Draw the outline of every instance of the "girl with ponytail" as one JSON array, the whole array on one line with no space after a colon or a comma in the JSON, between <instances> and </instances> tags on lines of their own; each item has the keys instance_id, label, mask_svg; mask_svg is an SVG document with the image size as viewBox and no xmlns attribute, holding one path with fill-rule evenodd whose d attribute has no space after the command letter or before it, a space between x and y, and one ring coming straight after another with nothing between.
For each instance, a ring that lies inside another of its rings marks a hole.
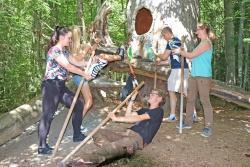
<instances>
[{"instance_id":1,"label":"girl with ponytail","mask_svg":"<svg viewBox=\"0 0 250 167\"><path fill-rule=\"evenodd\" d=\"M49 47L47 53L47 57L46 70L44 78L42 82L42 108L43 112L39 123L38 130L39 141L38 154L52 154L52 148L48 145L47 141L47 137L49 133L51 123L54 115L59 103L63 103L66 107L70 107L71 104L74 97L74 93L69 90L65 85L65 83L68 77L68 73L71 72L79 75L83 77L87 80L91 80L91 76L87 74L79 68L76 67L70 64L68 60L69 52L64 48L69 46L71 39L72 34L70 30L66 27L61 27L57 26L52 34L49 44ZM73 141L75 142L84 140L85 136L86 135L82 134L80 129L82 122L82 117L83 105L81 101L77 100L72 116L73 132Z\"/></svg>"}]
</instances>

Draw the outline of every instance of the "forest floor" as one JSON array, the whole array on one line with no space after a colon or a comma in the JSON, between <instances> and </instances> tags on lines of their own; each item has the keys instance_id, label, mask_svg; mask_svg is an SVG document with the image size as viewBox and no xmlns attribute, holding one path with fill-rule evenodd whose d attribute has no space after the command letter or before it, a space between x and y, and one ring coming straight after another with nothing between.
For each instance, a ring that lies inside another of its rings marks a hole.
<instances>
[{"instance_id":1,"label":"forest floor","mask_svg":"<svg viewBox=\"0 0 250 167\"><path fill-rule=\"evenodd\" d=\"M214 121L213 134L210 138L205 138L200 135L203 128L203 113L198 111L199 121L193 125L192 129L188 130L184 130L180 135L176 126L180 122L166 123L162 123L161 127L152 143L143 150L137 152L135 156L128 158L122 158L102 166L111 167L117 166L122 167L184 167L248 167L250 163L250 110L242 109L216 98L212 98L212 103L214 110ZM65 134L59 150L53 161L49 156L42 156L37 154L37 124L32 126L26 130L23 134L0 147L0 167L54 167L80 143L72 143L72 127L70 122ZM106 116L108 111L111 111L118 104L113 100L105 100L105 103L99 103L93 107L84 120L83 124L86 128L82 131L88 133L102 121ZM68 110L64 109L57 115L53 121L49 138L49 142L52 146L55 144ZM95 147L92 141L89 141L74 157L80 156L82 154L91 150ZM106 126L110 129L120 130L125 128L131 125L116 123L111 122Z\"/></svg>"}]
</instances>

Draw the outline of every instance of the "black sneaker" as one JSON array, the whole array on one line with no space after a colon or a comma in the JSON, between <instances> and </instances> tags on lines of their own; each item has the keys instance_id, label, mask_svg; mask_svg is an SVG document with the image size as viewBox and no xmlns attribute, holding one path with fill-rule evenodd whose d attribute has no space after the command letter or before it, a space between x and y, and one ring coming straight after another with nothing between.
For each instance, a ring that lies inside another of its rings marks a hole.
<instances>
[{"instance_id":1,"label":"black sneaker","mask_svg":"<svg viewBox=\"0 0 250 167\"><path fill-rule=\"evenodd\" d=\"M73 136L73 142L78 142L82 141L87 137L83 134L81 134L77 136Z\"/></svg>"},{"instance_id":2,"label":"black sneaker","mask_svg":"<svg viewBox=\"0 0 250 167\"><path fill-rule=\"evenodd\" d=\"M38 154L41 154L48 155L52 154L52 150L46 147L44 148L38 148Z\"/></svg>"},{"instance_id":3,"label":"black sneaker","mask_svg":"<svg viewBox=\"0 0 250 167\"><path fill-rule=\"evenodd\" d=\"M48 148L49 150L53 150L55 149L51 147L47 144L46 143L46 148Z\"/></svg>"}]
</instances>

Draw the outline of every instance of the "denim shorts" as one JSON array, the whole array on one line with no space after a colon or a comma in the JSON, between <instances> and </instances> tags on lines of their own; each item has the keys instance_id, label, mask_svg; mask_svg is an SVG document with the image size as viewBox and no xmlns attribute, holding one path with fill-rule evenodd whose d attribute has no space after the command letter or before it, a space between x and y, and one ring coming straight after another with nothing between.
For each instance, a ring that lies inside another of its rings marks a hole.
<instances>
[{"instance_id":1,"label":"denim shorts","mask_svg":"<svg viewBox=\"0 0 250 167\"><path fill-rule=\"evenodd\" d=\"M89 81L85 80L86 79L79 75L74 75L73 78L72 78L75 85L79 86L82 79L84 80L83 82L84 86L86 84L88 84L88 82Z\"/></svg>"}]
</instances>

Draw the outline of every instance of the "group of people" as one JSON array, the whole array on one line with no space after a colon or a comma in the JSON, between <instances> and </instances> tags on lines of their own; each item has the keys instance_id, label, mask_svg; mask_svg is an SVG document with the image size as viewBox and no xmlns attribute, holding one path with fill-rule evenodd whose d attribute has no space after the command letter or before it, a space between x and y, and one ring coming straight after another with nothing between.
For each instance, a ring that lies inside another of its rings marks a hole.
<instances>
[{"instance_id":1,"label":"group of people","mask_svg":"<svg viewBox=\"0 0 250 167\"><path fill-rule=\"evenodd\" d=\"M196 28L195 33L199 41L200 41L197 47L191 52L187 52L183 50L181 42L178 38L174 36L172 31L170 27L163 28L162 33L163 38L168 41L165 51L161 54L156 54L160 61L170 58L171 72L167 82L168 90L170 98L170 107L171 111L168 117L163 119L169 122L176 120L176 105L177 103L176 92L180 92L181 82L181 59L180 55L184 57L184 94L187 98L186 111L186 118L182 127L177 128L190 129L196 117L196 112L195 107L197 95L199 94L200 100L204 111L205 125L202 131L201 135L204 137L208 137L212 135L213 114L213 110L210 101L209 94L211 86L212 76L212 63L211 65L213 49L212 45L212 41L216 38L214 34L210 29L208 25L199 23ZM187 63L186 59L188 59L192 62L191 69L191 75L189 78L189 67Z\"/></svg>"},{"instance_id":2,"label":"group of people","mask_svg":"<svg viewBox=\"0 0 250 167\"><path fill-rule=\"evenodd\" d=\"M95 56L95 50L100 40L97 35L89 44L82 45L80 41L81 32L77 26L71 29L64 27L57 27L52 35L49 47L47 53L47 63L45 75L42 84L42 105L43 113L39 125L39 141L38 154L52 154L52 149L47 142L47 138L52 120L59 103L64 104L67 108L71 105L74 95L65 85L69 72L74 74L73 79L77 86L82 78L84 81L82 92L84 100L77 100L72 117L73 133L73 142L83 141L86 136L81 133L81 127L83 116L90 108L93 102L91 92L87 82L95 77L99 70L106 66L109 61L124 60L124 50L120 49L117 55L102 54ZM171 111L169 120L173 120L171 114L175 116L176 103L177 99L175 93L179 92L180 84L180 56L185 57L184 68L184 81L185 89L184 93L187 98L186 117L182 128L187 129L191 128L193 121L193 115L195 108L195 103L198 92L205 115L205 126L202 132L203 136L208 137L212 134L213 116L213 112L209 97L209 92L211 84L212 70L211 66L212 54L212 41L214 38L211 31L207 25L203 24L198 24L195 33L200 41L199 45L191 52L187 52L182 49L180 40L174 36L170 27L163 28L162 33L162 37L168 41L165 52L162 54L155 53L160 59L164 60L170 57L171 65L171 73L168 82L168 89L170 97ZM164 104L166 93L159 89L153 89L149 95L147 101L150 108L143 108L135 112L132 111L132 106L137 94L136 92L131 98L126 111L125 116L121 117L111 113L108 115L113 121L118 122L137 123L122 133L117 133L106 130L100 130L93 138L95 143L100 149L89 156L85 155L81 161L83 163L100 163L112 157L127 154L133 154L136 150L141 149L150 143L157 132L163 119L163 109L160 107ZM86 55L91 53L91 68L87 69ZM186 58L192 61L191 75L188 80L189 73Z\"/></svg>"},{"instance_id":3,"label":"group of people","mask_svg":"<svg viewBox=\"0 0 250 167\"><path fill-rule=\"evenodd\" d=\"M72 116L73 134L73 142L83 141L86 136L81 133L81 127L83 115L89 110L93 102L92 96L88 81L96 77L97 73L110 61L122 60L124 57L124 51L120 48L120 52L116 55L103 54L95 55L95 50L100 40L97 36L91 42L84 45L80 44L80 36L81 36L79 27L74 27L70 29L66 27L56 27L51 37L47 52L47 59L45 76L42 82L42 107L43 113L38 127L39 141L38 154L52 154L52 149L47 142L47 138L52 120L59 103L63 104L69 108L74 98L74 93L67 88L65 84L69 77L69 72L74 74L73 80L78 86L82 78L84 82L81 91L83 95L84 101L77 100ZM88 53L92 54L89 61L87 63L86 58ZM91 64L87 70L87 64Z\"/></svg>"}]
</instances>

